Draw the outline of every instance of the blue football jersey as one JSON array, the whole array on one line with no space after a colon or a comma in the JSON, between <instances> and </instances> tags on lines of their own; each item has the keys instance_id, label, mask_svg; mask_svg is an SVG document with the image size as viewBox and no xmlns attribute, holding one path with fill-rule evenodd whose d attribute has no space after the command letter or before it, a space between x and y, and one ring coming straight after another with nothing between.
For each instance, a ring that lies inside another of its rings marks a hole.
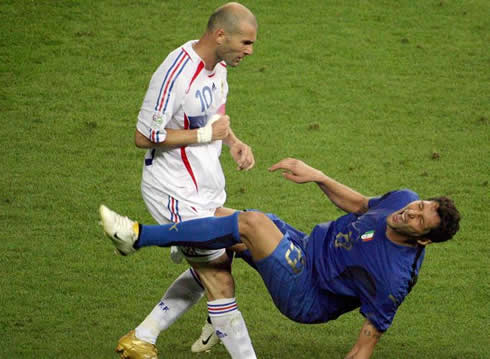
<instances>
[{"instance_id":1,"label":"blue football jersey","mask_svg":"<svg viewBox=\"0 0 490 359\"><path fill-rule=\"evenodd\" d=\"M397 309L416 281L424 255L423 247L411 247L395 244L386 237L386 220L387 216L419 198L417 194L409 190L398 190L370 199L368 211L362 215L347 214L334 221L320 224L314 228L306 245L306 252L312 262L313 277L320 288L335 294L359 299L361 312L379 331L385 331L391 324Z\"/></svg>"}]
</instances>

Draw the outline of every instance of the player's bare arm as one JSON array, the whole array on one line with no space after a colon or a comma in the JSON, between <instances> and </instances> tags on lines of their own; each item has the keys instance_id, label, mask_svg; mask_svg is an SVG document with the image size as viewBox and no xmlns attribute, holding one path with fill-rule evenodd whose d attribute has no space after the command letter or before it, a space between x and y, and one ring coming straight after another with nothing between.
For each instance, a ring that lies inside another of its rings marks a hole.
<instances>
[{"instance_id":1,"label":"player's bare arm","mask_svg":"<svg viewBox=\"0 0 490 359\"><path fill-rule=\"evenodd\" d=\"M230 127L229 135L222 141L230 147L230 153L232 157L237 164L238 165L237 170L249 170L254 166L255 162L253 153L251 147L239 140L234 133Z\"/></svg>"},{"instance_id":2,"label":"player's bare arm","mask_svg":"<svg viewBox=\"0 0 490 359\"><path fill-rule=\"evenodd\" d=\"M167 134L166 135L165 141L157 143L151 141L145 136L137 130L135 132L135 143L136 147L145 149L154 148L173 148L187 145L197 143L197 130L180 130L166 129Z\"/></svg>"},{"instance_id":3,"label":"player's bare arm","mask_svg":"<svg viewBox=\"0 0 490 359\"><path fill-rule=\"evenodd\" d=\"M138 130L135 131L135 145L139 148L144 148L144 149L161 147L166 148L172 148L195 144L200 142L199 136L199 132L201 129L190 130L186 129L171 129L165 128L166 136L164 141L157 143L151 141ZM207 125L205 130L209 128L209 140L203 142L208 142L216 140L222 140L227 137L230 129L229 126L229 116L224 115L217 120Z\"/></svg>"},{"instance_id":4,"label":"player's bare arm","mask_svg":"<svg viewBox=\"0 0 490 359\"><path fill-rule=\"evenodd\" d=\"M270 167L269 171L281 170L284 177L289 180L299 184L311 182L315 182L334 204L341 209L350 213L365 213L368 208L368 198L354 190L334 180L326 175L321 171L310 166L300 160L292 158L286 158Z\"/></svg>"},{"instance_id":5,"label":"player's bare arm","mask_svg":"<svg viewBox=\"0 0 490 359\"><path fill-rule=\"evenodd\" d=\"M349 353L344 357L347 359L365 359L370 358L374 350L375 346L379 340L383 332L380 332L366 319L362 327L357 341Z\"/></svg>"}]
</instances>

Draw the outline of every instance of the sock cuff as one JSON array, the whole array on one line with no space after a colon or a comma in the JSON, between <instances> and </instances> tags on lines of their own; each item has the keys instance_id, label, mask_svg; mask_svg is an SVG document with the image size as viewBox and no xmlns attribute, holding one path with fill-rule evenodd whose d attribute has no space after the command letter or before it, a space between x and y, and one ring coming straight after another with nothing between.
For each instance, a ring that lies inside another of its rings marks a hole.
<instances>
[{"instance_id":1,"label":"sock cuff","mask_svg":"<svg viewBox=\"0 0 490 359\"><path fill-rule=\"evenodd\" d=\"M209 316L219 316L229 314L238 311L238 306L235 298L226 298L222 299L219 299L212 301L207 302Z\"/></svg>"}]
</instances>

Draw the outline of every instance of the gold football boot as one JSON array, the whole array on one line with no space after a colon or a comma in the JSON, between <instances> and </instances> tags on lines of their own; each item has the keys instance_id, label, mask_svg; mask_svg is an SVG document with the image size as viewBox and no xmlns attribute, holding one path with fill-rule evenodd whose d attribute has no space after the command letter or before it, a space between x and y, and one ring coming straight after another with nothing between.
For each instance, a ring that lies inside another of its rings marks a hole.
<instances>
[{"instance_id":1,"label":"gold football boot","mask_svg":"<svg viewBox=\"0 0 490 359\"><path fill-rule=\"evenodd\" d=\"M158 359L157 354L157 350L156 346L148 342L138 339L135 335L135 331L133 330L119 339L118 344L115 351L119 354L121 359Z\"/></svg>"}]
</instances>

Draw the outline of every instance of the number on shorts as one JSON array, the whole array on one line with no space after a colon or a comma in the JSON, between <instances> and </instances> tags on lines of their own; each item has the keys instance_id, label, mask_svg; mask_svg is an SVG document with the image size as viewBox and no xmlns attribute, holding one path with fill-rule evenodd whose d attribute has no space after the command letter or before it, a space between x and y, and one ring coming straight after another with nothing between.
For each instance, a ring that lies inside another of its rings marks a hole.
<instances>
[{"instance_id":1,"label":"number on shorts","mask_svg":"<svg viewBox=\"0 0 490 359\"><path fill-rule=\"evenodd\" d=\"M291 267L294 273L297 274L302 271L304 264L304 259L300 250L300 249L293 245L293 243L290 243L290 248L286 251L285 256L285 258L287 262ZM293 255L294 259L291 259L291 254L294 254L296 251L296 255ZM300 265L297 264L299 263Z\"/></svg>"}]
</instances>

